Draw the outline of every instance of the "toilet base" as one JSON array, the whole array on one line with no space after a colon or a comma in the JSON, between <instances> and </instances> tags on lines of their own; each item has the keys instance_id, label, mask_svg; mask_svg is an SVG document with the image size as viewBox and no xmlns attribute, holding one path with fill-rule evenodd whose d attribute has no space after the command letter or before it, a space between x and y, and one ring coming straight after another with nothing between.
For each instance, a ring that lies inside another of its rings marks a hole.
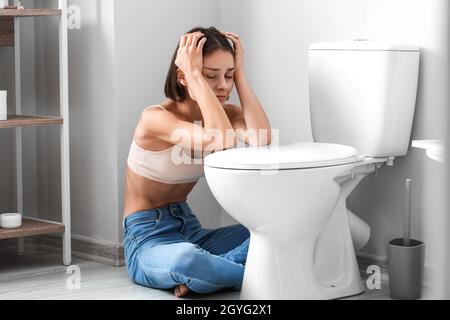
<instances>
[{"instance_id":1,"label":"toilet base","mask_svg":"<svg viewBox=\"0 0 450 320\"><path fill-rule=\"evenodd\" d=\"M361 279L350 232L345 201L341 198L323 230L307 229L299 230L297 239L271 239L265 235L251 231L251 238L240 299L251 300L308 299L335 299L359 294L365 291Z\"/></svg>"}]
</instances>

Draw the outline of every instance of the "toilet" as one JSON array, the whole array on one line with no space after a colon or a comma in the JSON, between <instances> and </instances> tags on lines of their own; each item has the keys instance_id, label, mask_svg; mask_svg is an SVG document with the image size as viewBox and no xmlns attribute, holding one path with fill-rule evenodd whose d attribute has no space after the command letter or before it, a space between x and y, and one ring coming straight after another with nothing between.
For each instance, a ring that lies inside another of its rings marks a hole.
<instances>
[{"instance_id":1,"label":"toilet","mask_svg":"<svg viewBox=\"0 0 450 320\"><path fill-rule=\"evenodd\" d=\"M383 165L392 165L395 157L404 156L408 150L416 98L419 64L419 50L413 47L381 42L356 40L352 41L317 43L309 47L309 76L311 124L314 142L300 142L282 146L248 147L237 148L214 153L205 157L205 176L212 193L225 211L250 231L250 242L240 299L333 299L355 295L364 292L355 253L366 244L370 236L370 226L346 208L346 199L363 178Z\"/></svg>"}]
</instances>

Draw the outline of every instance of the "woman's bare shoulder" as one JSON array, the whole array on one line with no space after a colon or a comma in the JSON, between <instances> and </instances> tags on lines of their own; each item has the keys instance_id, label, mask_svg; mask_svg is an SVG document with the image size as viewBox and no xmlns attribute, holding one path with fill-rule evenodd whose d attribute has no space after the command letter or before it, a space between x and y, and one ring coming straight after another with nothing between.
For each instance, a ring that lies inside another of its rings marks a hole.
<instances>
[{"instance_id":1,"label":"woman's bare shoulder","mask_svg":"<svg viewBox=\"0 0 450 320\"><path fill-rule=\"evenodd\" d=\"M175 124L178 119L170 109L164 109L156 107L150 107L143 110L134 134L135 141L141 146L148 150L155 151L166 149L172 145L158 137Z\"/></svg>"},{"instance_id":2,"label":"woman's bare shoulder","mask_svg":"<svg viewBox=\"0 0 450 320\"><path fill-rule=\"evenodd\" d=\"M144 108L141 113L135 131L135 138L147 138L152 135L152 130L157 129L160 124L171 120L173 114L168 106L163 104L159 104L157 105L152 105Z\"/></svg>"}]
</instances>

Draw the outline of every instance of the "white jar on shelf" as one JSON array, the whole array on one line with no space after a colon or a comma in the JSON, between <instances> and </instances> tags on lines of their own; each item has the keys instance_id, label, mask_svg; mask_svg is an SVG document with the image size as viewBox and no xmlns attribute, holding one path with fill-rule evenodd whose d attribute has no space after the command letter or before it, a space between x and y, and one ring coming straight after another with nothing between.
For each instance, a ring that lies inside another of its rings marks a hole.
<instances>
[{"instance_id":1,"label":"white jar on shelf","mask_svg":"<svg viewBox=\"0 0 450 320\"><path fill-rule=\"evenodd\" d=\"M0 214L0 226L1 228L10 229L18 228L22 226L22 215L18 213L3 213L5 214Z\"/></svg>"}]
</instances>

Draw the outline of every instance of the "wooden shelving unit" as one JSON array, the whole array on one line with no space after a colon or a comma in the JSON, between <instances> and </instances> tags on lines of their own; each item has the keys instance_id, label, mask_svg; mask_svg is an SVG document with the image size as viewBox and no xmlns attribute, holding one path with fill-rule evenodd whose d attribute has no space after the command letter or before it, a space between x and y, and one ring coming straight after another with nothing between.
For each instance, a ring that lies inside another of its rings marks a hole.
<instances>
[{"instance_id":1,"label":"wooden shelving unit","mask_svg":"<svg viewBox=\"0 0 450 320\"><path fill-rule=\"evenodd\" d=\"M22 127L59 125L61 134L61 169L62 223L53 221L23 217L22 227L15 229L0 229L0 239L18 238L18 248L19 254L23 253L23 237L53 233L63 233L63 263L69 266L71 262L71 240L70 217L70 181L69 158L69 120L68 77L68 56L67 11L67 0L58 0L58 9L0 9L0 51L5 46L14 47L14 79L15 115L8 115L8 119L0 122L0 129L7 128L14 128L15 132L16 156L16 174L17 212L24 214L23 209L22 143ZM22 115L21 67L20 19L28 17L38 17L40 16L54 16L59 19L59 42L60 116L52 116ZM15 0L15 6L19 2Z\"/></svg>"}]
</instances>

